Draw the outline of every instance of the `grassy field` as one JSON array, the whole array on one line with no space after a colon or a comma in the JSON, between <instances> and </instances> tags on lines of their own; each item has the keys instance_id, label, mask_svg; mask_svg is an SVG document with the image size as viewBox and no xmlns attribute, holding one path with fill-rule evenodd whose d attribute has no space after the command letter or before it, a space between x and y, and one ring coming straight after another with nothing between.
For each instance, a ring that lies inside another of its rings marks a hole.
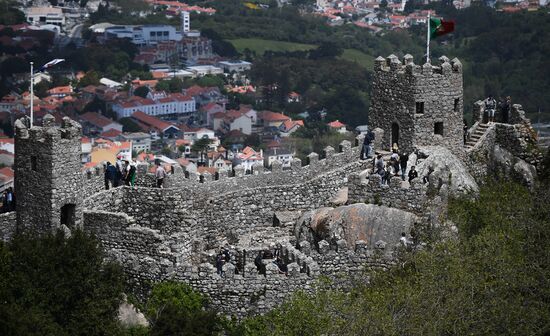
<instances>
[{"instance_id":1,"label":"grassy field","mask_svg":"<svg viewBox=\"0 0 550 336\"><path fill-rule=\"evenodd\" d=\"M345 49L343 53L340 57L342 59L348 60L349 61L353 61L365 68L368 69L372 70L374 65L374 57L373 57L358 50L354 49Z\"/></svg>"},{"instance_id":2,"label":"grassy field","mask_svg":"<svg viewBox=\"0 0 550 336\"><path fill-rule=\"evenodd\" d=\"M271 40L267 40L251 38L239 39L229 40L239 52L243 52L247 48L252 51L253 51L258 55L263 55L264 52L268 50L281 52L288 51L310 50L316 47L315 45ZM345 49L343 53L339 58L355 62L367 69L373 69L373 57L355 49Z\"/></svg>"},{"instance_id":3,"label":"grassy field","mask_svg":"<svg viewBox=\"0 0 550 336\"><path fill-rule=\"evenodd\" d=\"M229 40L239 52L243 52L247 48L252 51L256 52L257 55L263 55L264 52L268 50L281 52L288 51L300 51L312 49L316 47L315 45L295 43L291 42L258 39L252 38L246 39L239 39Z\"/></svg>"}]
</instances>

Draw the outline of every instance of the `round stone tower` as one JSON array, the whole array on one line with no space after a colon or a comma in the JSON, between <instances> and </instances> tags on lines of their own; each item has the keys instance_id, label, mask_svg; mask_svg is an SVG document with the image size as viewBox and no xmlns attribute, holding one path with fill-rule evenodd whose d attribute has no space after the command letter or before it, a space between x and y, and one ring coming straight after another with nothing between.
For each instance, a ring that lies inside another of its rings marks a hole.
<instances>
[{"instance_id":1,"label":"round stone tower","mask_svg":"<svg viewBox=\"0 0 550 336\"><path fill-rule=\"evenodd\" d=\"M53 116L45 115L42 126L28 127L28 119L18 119L15 124L15 183L17 226L18 230L30 230L34 232L45 232L64 227L73 228L79 226L82 214L81 203L82 199L83 181L81 158L81 125L68 118L64 118L61 127L55 126L55 120Z\"/></svg>"},{"instance_id":2,"label":"round stone tower","mask_svg":"<svg viewBox=\"0 0 550 336\"><path fill-rule=\"evenodd\" d=\"M459 155L463 152L463 88L462 65L458 59L450 60L444 56L439 58L440 64L436 66L427 63L421 66L413 63L412 55L406 55L402 63L395 55L391 55L385 59L379 56L375 61L371 101L371 105L369 113L369 125L373 128L381 128L384 132L382 140L382 150L389 150L395 142L401 150L410 153L418 146L428 146L441 145L451 150L454 154Z\"/></svg>"}]
</instances>

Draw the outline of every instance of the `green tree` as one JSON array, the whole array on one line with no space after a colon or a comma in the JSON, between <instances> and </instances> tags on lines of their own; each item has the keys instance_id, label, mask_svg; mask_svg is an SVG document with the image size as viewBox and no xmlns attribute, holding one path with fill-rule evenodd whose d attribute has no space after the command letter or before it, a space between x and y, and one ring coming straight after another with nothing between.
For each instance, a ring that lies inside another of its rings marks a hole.
<instances>
[{"instance_id":1,"label":"green tree","mask_svg":"<svg viewBox=\"0 0 550 336\"><path fill-rule=\"evenodd\" d=\"M134 95L137 96L144 98L146 98L149 93L149 88L145 86L140 86L134 90Z\"/></svg>"},{"instance_id":2,"label":"green tree","mask_svg":"<svg viewBox=\"0 0 550 336\"><path fill-rule=\"evenodd\" d=\"M151 295L147 301L145 312L152 323L151 331L151 335L212 335L222 330L222 319L219 318L214 311L205 308L207 301L201 294L195 291L185 283L165 282L154 286L152 290Z\"/></svg>"},{"instance_id":3,"label":"green tree","mask_svg":"<svg viewBox=\"0 0 550 336\"><path fill-rule=\"evenodd\" d=\"M17 235L8 243L0 242L0 328L0 334L5 335L102 335L115 333L119 328L116 318L123 288L122 272L116 264L106 262L99 241L76 229L70 238L65 238L62 232L36 237L28 235Z\"/></svg>"},{"instance_id":4,"label":"green tree","mask_svg":"<svg viewBox=\"0 0 550 336\"><path fill-rule=\"evenodd\" d=\"M80 80L78 84L79 87L85 87L89 85L99 85L100 76L97 72L92 70L92 71L87 72Z\"/></svg>"}]
</instances>

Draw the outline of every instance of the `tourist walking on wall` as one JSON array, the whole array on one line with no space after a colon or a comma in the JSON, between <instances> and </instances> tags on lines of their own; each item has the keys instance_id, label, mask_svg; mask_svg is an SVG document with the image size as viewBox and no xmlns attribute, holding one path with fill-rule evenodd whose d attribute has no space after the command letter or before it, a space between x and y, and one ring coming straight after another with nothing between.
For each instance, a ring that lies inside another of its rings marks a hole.
<instances>
[{"instance_id":1,"label":"tourist walking on wall","mask_svg":"<svg viewBox=\"0 0 550 336\"><path fill-rule=\"evenodd\" d=\"M380 175L380 176L382 180L382 184L385 176L385 165L381 154L379 154L375 162L375 170L378 175Z\"/></svg>"},{"instance_id":2,"label":"tourist walking on wall","mask_svg":"<svg viewBox=\"0 0 550 336\"><path fill-rule=\"evenodd\" d=\"M496 101L491 94L486 100L485 103L485 109L487 112L488 122L494 122L495 116L496 105Z\"/></svg>"},{"instance_id":3,"label":"tourist walking on wall","mask_svg":"<svg viewBox=\"0 0 550 336\"><path fill-rule=\"evenodd\" d=\"M134 186L135 182L136 171L136 167L134 162L128 162L127 166L126 167L126 172L127 170L125 181L127 186Z\"/></svg>"},{"instance_id":4,"label":"tourist walking on wall","mask_svg":"<svg viewBox=\"0 0 550 336\"><path fill-rule=\"evenodd\" d=\"M363 156L362 159L368 159L372 157L373 155L373 150L372 143L374 140L374 133L369 129L365 135L363 144L363 148L362 152Z\"/></svg>"},{"instance_id":5,"label":"tourist walking on wall","mask_svg":"<svg viewBox=\"0 0 550 336\"><path fill-rule=\"evenodd\" d=\"M163 185L164 179L166 176L166 172L165 170L160 163L157 163L157 168L155 173L156 179L156 187L159 188L163 188Z\"/></svg>"},{"instance_id":6,"label":"tourist walking on wall","mask_svg":"<svg viewBox=\"0 0 550 336\"><path fill-rule=\"evenodd\" d=\"M122 156L120 155L117 156L116 167L116 172L114 180L114 187L118 187L121 183L120 182L123 178L124 177L123 172L124 174L124 164L122 160Z\"/></svg>"},{"instance_id":7,"label":"tourist walking on wall","mask_svg":"<svg viewBox=\"0 0 550 336\"><path fill-rule=\"evenodd\" d=\"M401 173L402 180L405 181L406 172L407 168L408 158L409 160L409 155L406 153L401 153L399 156L399 162Z\"/></svg>"},{"instance_id":8,"label":"tourist walking on wall","mask_svg":"<svg viewBox=\"0 0 550 336\"><path fill-rule=\"evenodd\" d=\"M418 173L415 168L415 166L412 166L410 170L408 175L408 179L409 183L411 183L413 179L414 179L418 177Z\"/></svg>"},{"instance_id":9,"label":"tourist walking on wall","mask_svg":"<svg viewBox=\"0 0 550 336\"><path fill-rule=\"evenodd\" d=\"M509 123L510 110L512 105L510 96L507 96L505 100L503 102L501 106L501 110L502 122L505 123Z\"/></svg>"},{"instance_id":10,"label":"tourist walking on wall","mask_svg":"<svg viewBox=\"0 0 550 336\"><path fill-rule=\"evenodd\" d=\"M390 161L388 162L386 166L385 173L383 179L383 184L389 184L389 182L394 174L394 168Z\"/></svg>"},{"instance_id":11,"label":"tourist walking on wall","mask_svg":"<svg viewBox=\"0 0 550 336\"><path fill-rule=\"evenodd\" d=\"M426 174L423 178L423 183L425 184L429 182L429 178L432 173L434 172L434 168L430 166L428 171L427 176Z\"/></svg>"},{"instance_id":12,"label":"tourist walking on wall","mask_svg":"<svg viewBox=\"0 0 550 336\"><path fill-rule=\"evenodd\" d=\"M109 162L106 163L105 172L105 189L108 190L111 186L115 187L115 180L117 173L117 171L115 167Z\"/></svg>"},{"instance_id":13,"label":"tourist walking on wall","mask_svg":"<svg viewBox=\"0 0 550 336\"><path fill-rule=\"evenodd\" d=\"M3 207L3 212L7 212L14 211L15 209L15 196L12 187L10 187L4 192Z\"/></svg>"}]
</instances>

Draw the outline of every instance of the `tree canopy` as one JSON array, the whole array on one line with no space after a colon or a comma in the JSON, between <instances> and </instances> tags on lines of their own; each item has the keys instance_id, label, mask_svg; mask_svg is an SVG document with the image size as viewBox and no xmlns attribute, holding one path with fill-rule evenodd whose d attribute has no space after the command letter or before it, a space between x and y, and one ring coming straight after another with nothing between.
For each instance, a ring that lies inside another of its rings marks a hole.
<instances>
[{"instance_id":1,"label":"tree canopy","mask_svg":"<svg viewBox=\"0 0 550 336\"><path fill-rule=\"evenodd\" d=\"M62 232L36 237L28 235L17 235L8 243L0 242L0 308L0 334L5 335L101 335L112 334L119 330L116 317L123 289L123 279L121 270L117 265L103 261L105 256L97 240L80 231L74 231L71 237L66 239Z\"/></svg>"}]
</instances>

